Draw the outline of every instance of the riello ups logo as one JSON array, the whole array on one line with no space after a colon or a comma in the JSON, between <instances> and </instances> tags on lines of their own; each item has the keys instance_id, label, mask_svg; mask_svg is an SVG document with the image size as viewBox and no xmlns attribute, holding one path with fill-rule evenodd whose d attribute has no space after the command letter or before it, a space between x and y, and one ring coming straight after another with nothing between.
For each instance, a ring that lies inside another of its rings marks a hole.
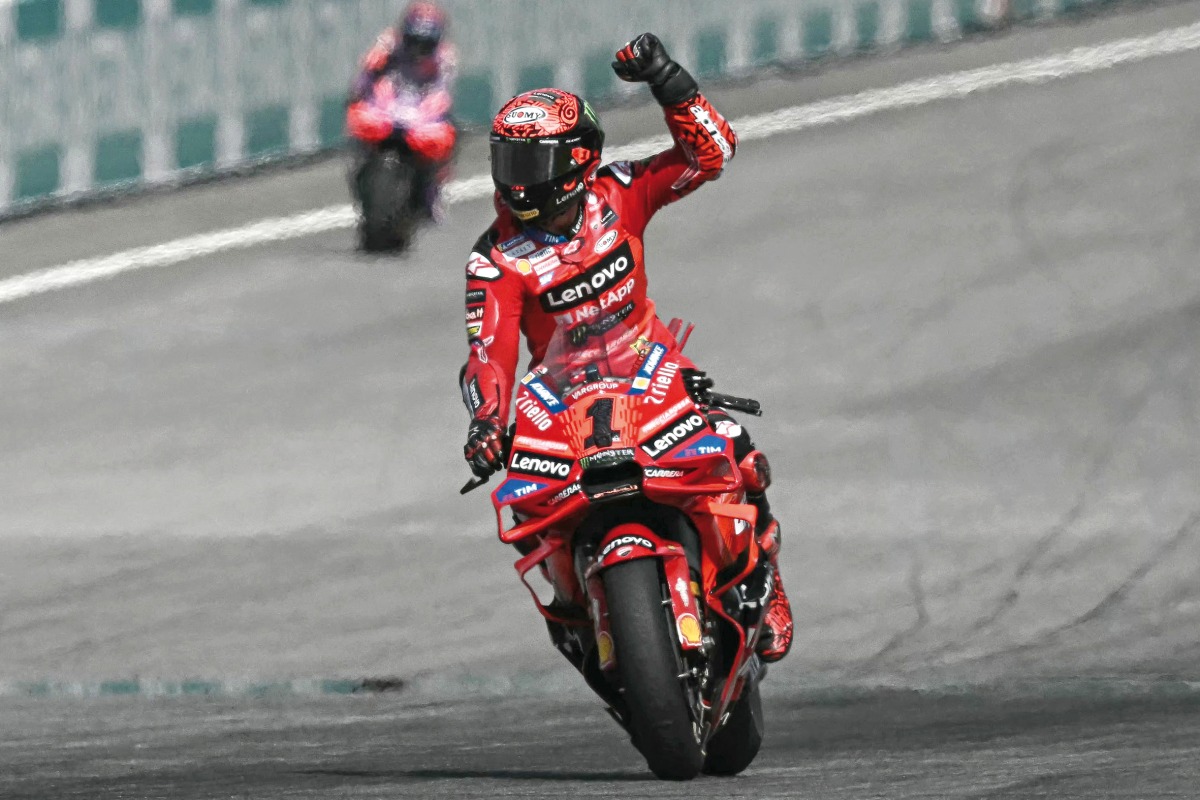
<instances>
[{"instance_id":1,"label":"riello ups logo","mask_svg":"<svg viewBox=\"0 0 1200 800\"><path fill-rule=\"evenodd\" d=\"M550 288L540 296L540 302L544 312L557 313L600 298L606 291L614 287L632 271L634 265L633 256L628 242L624 242L611 253L583 273Z\"/></svg>"}]
</instances>

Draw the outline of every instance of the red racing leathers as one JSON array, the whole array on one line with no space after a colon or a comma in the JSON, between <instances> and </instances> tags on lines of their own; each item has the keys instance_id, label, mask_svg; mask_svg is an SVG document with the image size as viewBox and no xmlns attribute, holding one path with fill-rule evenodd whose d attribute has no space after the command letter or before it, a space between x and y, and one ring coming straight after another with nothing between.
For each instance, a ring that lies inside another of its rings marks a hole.
<instances>
[{"instance_id":1,"label":"red racing leathers","mask_svg":"<svg viewBox=\"0 0 1200 800\"><path fill-rule=\"evenodd\" d=\"M533 363L541 362L555 329L564 325L571 331L571 340L585 350L593 337L645 338L672 343L673 337L656 315L653 301L648 298L642 236L649 221L658 210L718 176L735 151L737 139L729 124L701 94L663 109L675 146L641 162L616 162L600 168L582 206L583 220L574 236L551 245L535 231L528 231L502 206L494 223L477 241L467 262L466 321L470 352L462 382L464 400L475 419L493 419L507 426L522 332L526 336ZM622 349L635 359L634 349L609 346L609 353Z\"/></svg>"}]
</instances>

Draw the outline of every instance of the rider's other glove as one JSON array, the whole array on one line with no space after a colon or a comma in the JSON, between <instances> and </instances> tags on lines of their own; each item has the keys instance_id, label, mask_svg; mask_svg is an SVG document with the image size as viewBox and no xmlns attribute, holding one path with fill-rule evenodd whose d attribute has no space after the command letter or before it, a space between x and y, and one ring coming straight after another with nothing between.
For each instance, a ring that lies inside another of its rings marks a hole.
<instances>
[{"instance_id":1,"label":"rider's other glove","mask_svg":"<svg viewBox=\"0 0 1200 800\"><path fill-rule=\"evenodd\" d=\"M472 471L477 477L485 478L504 467L504 445L501 426L497 418L473 419L469 427L466 444L464 448L464 455Z\"/></svg>"},{"instance_id":2,"label":"rider's other glove","mask_svg":"<svg viewBox=\"0 0 1200 800\"><path fill-rule=\"evenodd\" d=\"M619 78L626 81L648 83L655 98L662 106L670 106L692 99L698 92L698 85L688 71L671 59L658 37L648 32L637 37L616 53L616 60L612 62L612 68Z\"/></svg>"},{"instance_id":3,"label":"rider's other glove","mask_svg":"<svg viewBox=\"0 0 1200 800\"><path fill-rule=\"evenodd\" d=\"M709 391L714 385L714 380L708 377L705 372L688 368L684 368L681 372L685 388L690 397L700 406L706 407L711 404L711 396Z\"/></svg>"}]
</instances>

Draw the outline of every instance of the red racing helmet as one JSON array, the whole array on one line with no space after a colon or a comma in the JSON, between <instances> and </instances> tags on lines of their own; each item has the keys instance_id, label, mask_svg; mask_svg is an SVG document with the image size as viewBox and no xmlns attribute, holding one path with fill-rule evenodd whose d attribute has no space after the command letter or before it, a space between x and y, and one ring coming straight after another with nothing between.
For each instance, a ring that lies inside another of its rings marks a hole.
<instances>
[{"instance_id":1,"label":"red racing helmet","mask_svg":"<svg viewBox=\"0 0 1200 800\"><path fill-rule=\"evenodd\" d=\"M491 134L491 168L494 184L501 198L518 219L526 222L556 215L582 196L594 180L600 160L604 134L592 109L581 97L562 90L547 88L524 92L508 101L494 119Z\"/></svg>"}]
</instances>

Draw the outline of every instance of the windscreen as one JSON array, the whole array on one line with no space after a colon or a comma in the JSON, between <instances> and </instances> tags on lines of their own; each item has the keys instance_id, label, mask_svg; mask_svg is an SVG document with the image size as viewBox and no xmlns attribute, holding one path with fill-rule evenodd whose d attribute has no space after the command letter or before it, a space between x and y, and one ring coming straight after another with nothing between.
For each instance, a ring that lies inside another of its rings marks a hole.
<instances>
[{"instance_id":1,"label":"windscreen","mask_svg":"<svg viewBox=\"0 0 1200 800\"><path fill-rule=\"evenodd\" d=\"M601 380L634 381L643 362L657 346L649 340L648 327L629 319L624 319L597 332L585 322L560 320L542 358L536 361L531 370L563 395L576 386ZM671 347L673 341L662 343ZM661 344L657 348L666 351Z\"/></svg>"}]
</instances>

